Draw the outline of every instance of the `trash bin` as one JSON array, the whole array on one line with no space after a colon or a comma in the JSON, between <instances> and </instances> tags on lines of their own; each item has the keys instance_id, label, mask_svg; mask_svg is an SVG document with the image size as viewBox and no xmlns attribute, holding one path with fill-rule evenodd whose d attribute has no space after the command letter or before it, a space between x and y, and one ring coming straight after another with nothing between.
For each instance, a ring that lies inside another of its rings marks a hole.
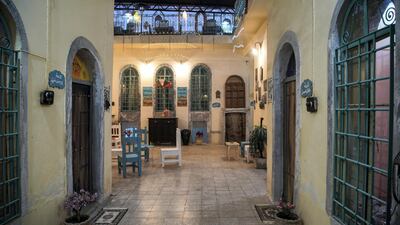
<instances>
[{"instance_id":1,"label":"trash bin","mask_svg":"<svg viewBox=\"0 0 400 225\"><path fill-rule=\"evenodd\" d=\"M191 131L188 129L182 129L181 132L182 144L185 145L189 145L190 137L191 135Z\"/></svg>"}]
</instances>

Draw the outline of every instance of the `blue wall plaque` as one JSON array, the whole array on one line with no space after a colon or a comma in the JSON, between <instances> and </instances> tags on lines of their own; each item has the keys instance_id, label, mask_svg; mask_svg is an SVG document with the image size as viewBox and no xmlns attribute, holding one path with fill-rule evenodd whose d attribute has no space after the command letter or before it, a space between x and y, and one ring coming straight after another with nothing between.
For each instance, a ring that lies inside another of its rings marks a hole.
<instances>
[{"instance_id":1,"label":"blue wall plaque","mask_svg":"<svg viewBox=\"0 0 400 225\"><path fill-rule=\"evenodd\" d=\"M212 107L214 108L218 108L222 105L218 102L214 102L213 104L212 102Z\"/></svg>"},{"instance_id":2,"label":"blue wall plaque","mask_svg":"<svg viewBox=\"0 0 400 225\"><path fill-rule=\"evenodd\" d=\"M65 77L60 71L54 70L49 73L49 78L48 85L53 88L55 88L64 89L65 85Z\"/></svg>"}]
</instances>

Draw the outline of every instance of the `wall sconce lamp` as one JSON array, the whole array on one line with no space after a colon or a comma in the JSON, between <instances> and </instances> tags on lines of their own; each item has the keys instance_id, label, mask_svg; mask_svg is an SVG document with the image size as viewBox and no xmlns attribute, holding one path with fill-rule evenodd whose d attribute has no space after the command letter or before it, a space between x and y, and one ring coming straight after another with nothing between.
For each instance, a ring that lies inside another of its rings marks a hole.
<instances>
[{"instance_id":1,"label":"wall sconce lamp","mask_svg":"<svg viewBox=\"0 0 400 225\"><path fill-rule=\"evenodd\" d=\"M253 45L255 46L252 48L252 53L254 56L258 56L260 53L262 46L262 42L257 42Z\"/></svg>"}]
</instances>

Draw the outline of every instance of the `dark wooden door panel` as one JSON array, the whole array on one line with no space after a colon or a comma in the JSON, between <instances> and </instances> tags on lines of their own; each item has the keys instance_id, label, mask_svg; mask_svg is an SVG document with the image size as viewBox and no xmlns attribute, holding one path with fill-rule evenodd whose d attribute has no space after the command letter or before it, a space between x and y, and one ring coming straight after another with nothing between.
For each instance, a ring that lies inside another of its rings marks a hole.
<instances>
[{"instance_id":1,"label":"dark wooden door panel","mask_svg":"<svg viewBox=\"0 0 400 225\"><path fill-rule=\"evenodd\" d=\"M78 191L81 189L92 191L91 172L91 137L90 133L91 129L90 117L91 95L91 90L90 86L82 85L73 83L72 106L72 141L73 157L72 161L73 165L73 185L74 191Z\"/></svg>"},{"instance_id":2,"label":"dark wooden door panel","mask_svg":"<svg viewBox=\"0 0 400 225\"><path fill-rule=\"evenodd\" d=\"M178 126L177 118L149 118L149 139L151 143L158 145L176 145L176 129Z\"/></svg>"},{"instance_id":3,"label":"dark wooden door panel","mask_svg":"<svg viewBox=\"0 0 400 225\"><path fill-rule=\"evenodd\" d=\"M283 171L284 173L284 196L288 202L293 202L294 187L295 167L295 139L296 117L296 80L285 83L284 88L284 121L283 119L284 127L283 161L284 167Z\"/></svg>"},{"instance_id":4,"label":"dark wooden door panel","mask_svg":"<svg viewBox=\"0 0 400 225\"><path fill-rule=\"evenodd\" d=\"M245 141L246 135L246 114L244 113L228 113L227 112L225 121L226 137L226 141L233 142L238 142Z\"/></svg>"}]
</instances>

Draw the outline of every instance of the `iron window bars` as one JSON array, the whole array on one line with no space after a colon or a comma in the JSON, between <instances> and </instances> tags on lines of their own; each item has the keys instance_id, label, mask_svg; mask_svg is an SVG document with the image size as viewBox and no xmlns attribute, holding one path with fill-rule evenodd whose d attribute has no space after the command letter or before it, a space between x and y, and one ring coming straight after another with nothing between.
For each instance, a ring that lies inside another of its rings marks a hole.
<instances>
[{"instance_id":1,"label":"iron window bars","mask_svg":"<svg viewBox=\"0 0 400 225\"><path fill-rule=\"evenodd\" d=\"M158 70L156 74L155 89L155 111L158 112L162 112L165 110L172 111L170 112L174 111L174 83L173 72L169 67L165 66L164 66L159 69Z\"/></svg>"},{"instance_id":2,"label":"iron window bars","mask_svg":"<svg viewBox=\"0 0 400 225\"><path fill-rule=\"evenodd\" d=\"M139 75L136 69L132 67L129 67L123 71L121 78L121 95L120 99L121 105L121 111L124 112L130 112L139 111L140 109L140 100L139 79Z\"/></svg>"},{"instance_id":3,"label":"iron window bars","mask_svg":"<svg viewBox=\"0 0 400 225\"><path fill-rule=\"evenodd\" d=\"M342 224L390 224L391 200L391 182L393 126L393 109L394 37L395 33L393 25L380 30L373 32L341 47L336 50L335 54L335 120L334 175L333 217Z\"/></svg>"},{"instance_id":4,"label":"iron window bars","mask_svg":"<svg viewBox=\"0 0 400 225\"><path fill-rule=\"evenodd\" d=\"M6 48L0 47L0 225L3 225L20 216L21 195L20 178L20 161L19 138L19 80L20 82L18 52Z\"/></svg>"},{"instance_id":5,"label":"iron window bars","mask_svg":"<svg viewBox=\"0 0 400 225\"><path fill-rule=\"evenodd\" d=\"M209 69L204 66L199 65L201 66L196 66L193 70L191 76L191 97L190 95L191 103L191 111L209 111L210 89L210 77L211 75Z\"/></svg>"}]
</instances>

